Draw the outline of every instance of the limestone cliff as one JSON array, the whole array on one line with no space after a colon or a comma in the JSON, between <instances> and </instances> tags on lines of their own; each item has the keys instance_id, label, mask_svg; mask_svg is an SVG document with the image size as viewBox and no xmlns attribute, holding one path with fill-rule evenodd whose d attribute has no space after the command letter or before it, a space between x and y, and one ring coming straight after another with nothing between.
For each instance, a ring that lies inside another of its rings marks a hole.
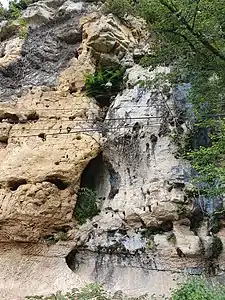
<instances>
[{"instance_id":1,"label":"limestone cliff","mask_svg":"<svg viewBox=\"0 0 225 300\"><path fill-rule=\"evenodd\" d=\"M213 214L214 208L223 207L222 199L214 199L212 208L208 207L208 199L196 199L191 182L192 168L187 162L177 157L177 148L170 136L179 129L180 137L187 131L187 121L181 118L189 108L186 98L188 86L179 86L175 91L165 79L155 86L142 83L153 82L159 73L166 74L171 70L167 68L149 69L138 65L139 59L151 49L151 41L143 22L129 17L123 22L112 15L104 15L100 10L100 4L89 1L42 0L29 6L22 14L29 24L27 36L24 40L17 36L17 30L11 31L5 21L0 22L0 84L0 153L1 157L0 174L0 294L4 300L19 300L28 295L45 295L58 290L68 290L94 280L102 282L112 291L123 290L127 293L139 295L146 292L160 294L169 292L169 288L188 274L201 274L205 269L222 276L224 269L224 252L218 257L215 253L214 243L218 236L225 244L224 221L219 219L221 231L210 236L209 218L204 218L205 210ZM124 89L112 99L109 107L103 107L92 97L88 97L85 88L86 75L94 73L98 65L102 67L123 66L126 70L124 76ZM100 213L80 226L74 216L79 187L93 185Z\"/></svg>"}]
</instances>

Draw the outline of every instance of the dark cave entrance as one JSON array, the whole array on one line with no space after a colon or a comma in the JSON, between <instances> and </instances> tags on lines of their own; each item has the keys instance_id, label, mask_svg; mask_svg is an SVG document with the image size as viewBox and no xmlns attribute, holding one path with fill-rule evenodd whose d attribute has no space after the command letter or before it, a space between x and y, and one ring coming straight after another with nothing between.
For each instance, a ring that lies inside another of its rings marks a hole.
<instances>
[{"instance_id":1,"label":"dark cave entrance","mask_svg":"<svg viewBox=\"0 0 225 300\"><path fill-rule=\"evenodd\" d=\"M80 188L87 188L96 191L97 196L99 201L103 201L108 197L111 199L118 193L119 189L120 181L120 177L118 173L114 169L110 162L105 159L102 152L95 157L95 158L90 161L84 170L82 174L81 179Z\"/></svg>"},{"instance_id":2,"label":"dark cave entrance","mask_svg":"<svg viewBox=\"0 0 225 300\"><path fill-rule=\"evenodd\" d=\"M105 166L102 153L99 153L95 158L90 161L84 170L82 174L81 179L80 188L87 188L93 190L97 192L101 189L102 182L104 182L104 178L106 174Z\"/></svg>"},{"instance_id":3,"label":"dark cave entrance","mask_svg":"<svg viewBox=\"0 0 225 300\"><path fill-rule=\"evenodd\" d=\"M109 200L113 198L119 191L120 179L119 175L113 168L110 162L106 161L103 156L102 152L90 161L84 170L81 176L80 188L77 195L77 200L76 205L74 211L74 216L80 225L81 224L85 223L87 219L90 219L99 213L104 206L105 200Z\"/></svg>"},{"instance_id":4,"label":"dark cave entrance","mask_svg":"<svg viewBox=\"0 0 225 300\"><path fill-rule=\"evenodd\" d=\"M74 216L77 222L81 225L85 223L89 219L91 219L99 213L102 207L102 205L107 196L108 190L107 182L108 180L108 172L104 162L102 152L95 157L95 158L90 161L84 170L81 176L80 188L77 194L77 198L76 205L74 209Z\"/></svg>"}]
</instances>

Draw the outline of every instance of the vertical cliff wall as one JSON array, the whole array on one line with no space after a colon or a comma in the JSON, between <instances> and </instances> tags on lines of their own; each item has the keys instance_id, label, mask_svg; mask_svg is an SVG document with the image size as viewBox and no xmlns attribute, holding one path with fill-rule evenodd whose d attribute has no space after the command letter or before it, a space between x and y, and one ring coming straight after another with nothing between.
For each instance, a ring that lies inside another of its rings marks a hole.
<instances>
[{"instance_id":1,"label":"vertical cliff wall","mask_svg":"<svg viewBox=\"0 0 225 300\"><path fill-rule=\"evenodd\" d=\"M169 289L190 274L200 274L206 271L212 275L223 276L224 268L224 252L220 253L220 241L225 242L224 231L224 219L212 219L214 209L222 209L224 202L220 199L198 199L191 184L192 170L188 162L178 157L178 148L173 137L182 139L187 131L187 118L190 107L187 102L188 85L178 87L175 91L166 79L157 81L158 74L168 74L171 70L162 67L155 70L141 67L138 63L139 59L151 49L151 40L143 22L129 17L124 22L111 15L105 15L99 12L99 3L90 2L58 1L44 0L31 5L22 13L29 26L26 39L19 38L16 29L12 32L5 20L0 23L0 84L0 152L1 158L0 173L0 295L7 300L23 299L28 295L46 295L59 290L66 291L90 281L99 281L112 291L122 290L131 295L169 293ZM125 67L124 88L110 100L108 107L102 107L96 99L86 96L85 81L88 74L93 74L99 66L104 67ZM81 225L75 217L78 191L80 187L95 190L99 214ZM220 230L213 231L210 221L220 223Z\"/></svg>"}]
</instances>

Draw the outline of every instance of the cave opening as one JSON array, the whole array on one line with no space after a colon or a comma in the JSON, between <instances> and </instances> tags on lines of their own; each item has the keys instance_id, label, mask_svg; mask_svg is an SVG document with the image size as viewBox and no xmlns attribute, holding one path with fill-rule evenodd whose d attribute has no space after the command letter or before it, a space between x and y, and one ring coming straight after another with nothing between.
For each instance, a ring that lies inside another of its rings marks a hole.
<instances>
[{"instance_id":1,"label":"cave opening","mask_svg":"<svg viewBox=\"0 0 225 300\"><path fill-rule=\"evenodd\" d=\"M81 179L80 188L87 188L91 190L96 191L100 189L101 187L102 181L104 181L105 171L105 164L104 162L102 153L100 153L94 158L90 161L84 170L81 176Z\"/></svg>"},{"instance_id":2,"label":"cave opening","mask_svg":"<svg viewBox=\"0 0 225 300\"><path fill-rule=\"evenodd\" d=\"M76 256L78 252L79 251L75 248L71 250L68 254L65 259L66 259L66 263L69 268L74 272L78 270L79 266L79 262L76 260Z\"/></svg>"},{"instance_id":3,"label":"cave opening","mask_svg":"<svg viewBox=\"0 0 225 300\"><path fill-rule=\"evenodd\" d=\"M92 218L99 213L103 202L105 199L107 192L107 170L104 161L102 153L100 153L88 163L81 176L80 187L77 196L77 200L76 205L74 209L74 216L80 225L81 224L85 223L87 219L91 219Z\"/></svg>"},{"instance_id":4,"label":"cave opening","mask_svg":"<svg viewBox=\"0 0 225 300\"><path fill-rule=\"evenodd\" d=\"M118 182L120 182L118 174L114 170L111 164L103 158L103 153L101 152L94 158L90 161L84 170L81 176L80 187L77 196L77 200L76 205L74 209L74 216L78 222L81 224L85 223L87 219L90 219L99 213L107 199L110 200L117 194L119 190L119 186Z\"/></svg>"},{"instance_id":5,"label":"cave opening","mask_svg":"<svg viewBox=\"0 0 225 300\"><path fill-rule=\"evenodd\" d=\"M93 191L95 191L99 202L101 202L108 198L112 199L119 192L120 178L119 174L115 171L111 163L104 157L102 152L95 157L95 158L90 161L84 170L82 174L81 179L80 188L87 188Z\"/></svg>"}]
</instances>

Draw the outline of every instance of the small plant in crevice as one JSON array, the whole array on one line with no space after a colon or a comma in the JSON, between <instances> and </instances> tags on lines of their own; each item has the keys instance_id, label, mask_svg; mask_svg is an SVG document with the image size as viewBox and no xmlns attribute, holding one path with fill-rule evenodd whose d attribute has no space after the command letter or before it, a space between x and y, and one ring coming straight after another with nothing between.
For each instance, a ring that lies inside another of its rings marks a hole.
<instances>
[{"instance_id":1,"label":"small plant in crevice","mask_svg":"<svg viewBox=\"0 0 225 300\"><path fill-rule=\"evenodd\" d=\"M109 106L110 104L110 98L115 95L122 89L123 83L123 77L125 70L124 68L110 68L102 69L103 68L99 69L93 74L88 75L86 79L86 84L85 86L87 95L96 98L100 106Z\"/></svg>"},{"instance_id":2,"label":"small plant in crevice","mask_svg":"<svg viewBox=\"0 0 225 300\"><path fill-rule=\"evenodd\" d=\"M158 234L162 234L165 232L161 229L163 228L158 228L158 227L156 228L148 228L143 232L143 236L146 238L150 238L154 235Z\"/></svg>"},{"instance_id":3,"label":"small plant in crevice","mask_svg":"<svg viewBox=\"0 0 225 300\"><path fill-rule=\"evenodd\" d=\"M177 242L175 234L172 232L169 234L168 233L167 240L168 242L173 245L176 245Z\"/></svg>"},{"instance_id":4,"label":"small plant in crevice","mask_svg":"<svg viewBox=\"0 0 225 300\"><path fill-rule=\"evenodd\" d=\"M26 20L20 16L15 20L9 20L7 25L5 29L1 38L2 41L9 38L14 35L16 35L21 39L26 39L28 32L28 24Z\"/></svg>"},{"instance_id":5,"label":"small plant in crevice","mask_svg":"<svg viewBox=\"0 0 225 300\"><path fill-rule=\"evenodd\" d=\"M187 214L187 209L184 203L178 203L177 206L177 213L180 219L181 218L182 218L186 216Z\"/></svg>"},{"instance_id":6,"label":"small plant in crevice","mask_svg":"<svg viewBox=\"0 0 225 300\"><path fill-rule=\"evenodd\" d=\"M146 247L148 250L155 251L157 248L157 246L154 240L153 236L150 238L149 239L147 243Z\"/></svg>"},{"instance_id":7,"label":"small plant in crevice","mask_svg":"<svg viewBox=\"0 0 225 300\"><path fill-rule=\"evenodd\" d=\"M19 23L19 27L20 26L18 34L21 39L26 39L28 32L28 24L25 19L21 18L18 19Z\"/></svg>"},{"instance_id":8,"label":"small plant in crevice","mask_svg":"<svg viewBox=\"0 0 225 300\"><path fill-rule=\"evenodd\" d=\"M66 241L68 240L68 236L66 232L62 231L59 231L51 235L44 237L44 241L49 244L55 244L59 241Z\"/></svg>"},{"instance_id":9,"label":"small plant in crevice","mask_svg":"<svg viewBox=\"0 0 225 300\"><path fill-rule=\"evenodd\" d=\"M74 211L74 216L80 225L85 223L87 219L90 219L99 213L98 204L97 206L96 192L86 187L83 187L79 189L77 198L77 202Z\"/></svg>"}]
</instances>

